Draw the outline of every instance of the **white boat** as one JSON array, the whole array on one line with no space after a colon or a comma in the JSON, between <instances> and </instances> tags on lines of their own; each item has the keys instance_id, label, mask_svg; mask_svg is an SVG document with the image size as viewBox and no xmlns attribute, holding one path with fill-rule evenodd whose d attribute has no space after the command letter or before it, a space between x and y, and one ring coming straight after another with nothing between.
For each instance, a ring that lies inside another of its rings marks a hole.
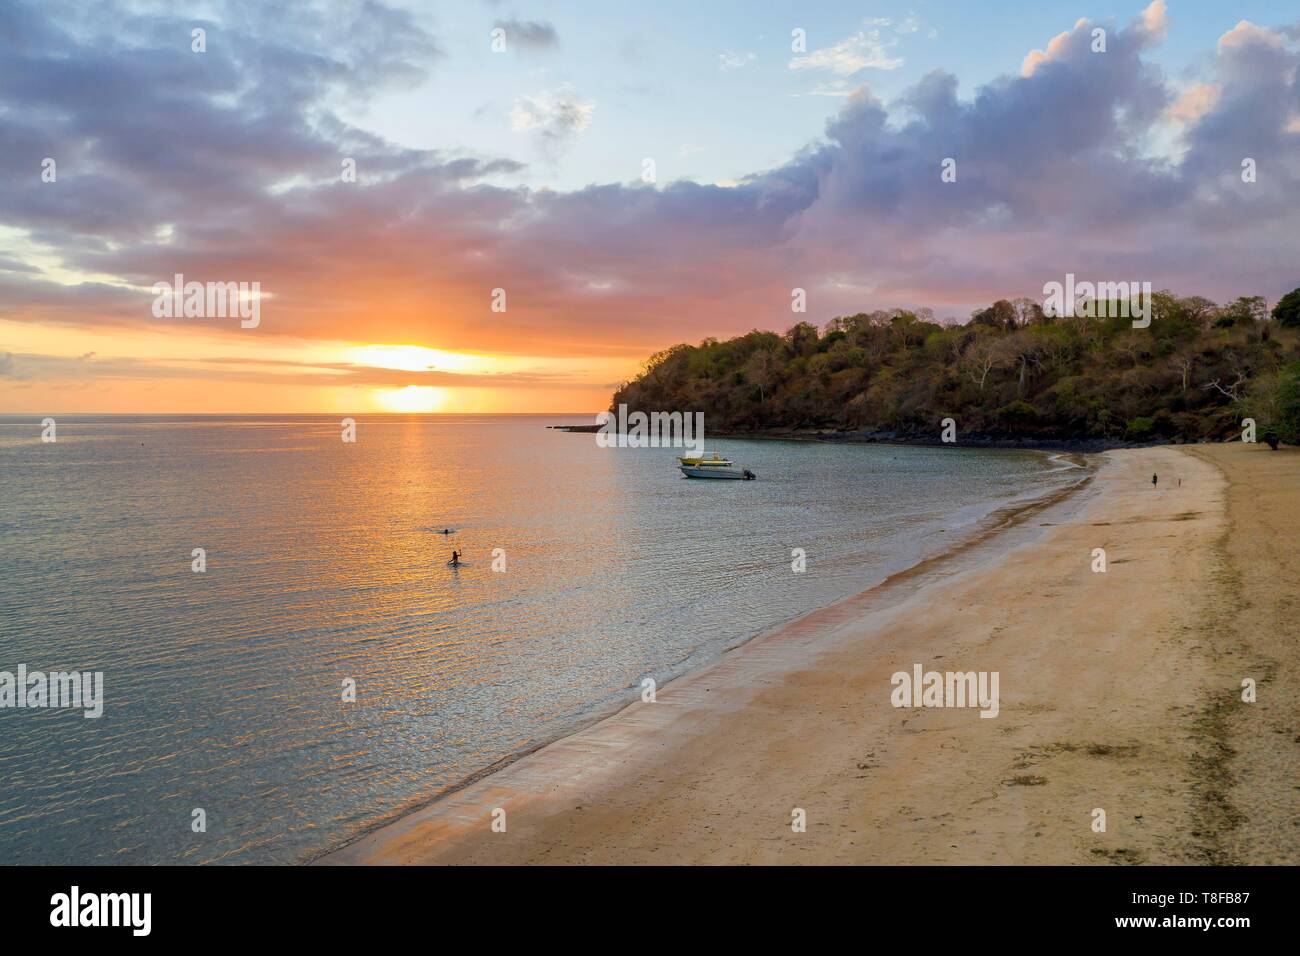
<instances>
[{"instance_id":1,"label":"white boat","mask_svg":"<svg viewBox=\"0 0 1300 956\"><path fill-rule=\"evenodd\" d=\"M680 469L685 477L692 478L719 479L750 480L755 479L755 475L747 469L738 467L729 461L724 464L715 461L695 465L681 464Z\"/></svg>"},{"instance_id":2,"label":"white boat","mask_svg":"<svg viewBox=\"0 0 1300 956\"><path fill-rule=\"evenodd\" d=\"M714 452L707 456L695 457L678 457L679 465L690 466L728 467L733 465L733 462Z\"/></svg>"}]
</instances>

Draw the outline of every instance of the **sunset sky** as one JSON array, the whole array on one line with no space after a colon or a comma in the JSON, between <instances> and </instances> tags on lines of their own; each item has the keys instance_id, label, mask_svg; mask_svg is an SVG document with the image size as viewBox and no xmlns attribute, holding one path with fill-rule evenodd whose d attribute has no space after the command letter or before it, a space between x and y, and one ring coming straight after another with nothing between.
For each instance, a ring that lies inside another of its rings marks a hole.
<instances>
[{"instance_id":1,"label":"sunset sky","mask_svg":"<svg viewBox=\"0 0 1300 956\"><path fill-rule=\"evenodd\" d=\"M998 297L1041 296L1043 283L1064 277L1138 281L1219 300L1253 293L1273 300L1300 284L1300 9L1292 2L1009 2L884 2L462 2L203 3L0 1L0 413L115 412L597 411L650 353L676 343L879 308L928 306L958 320ZM156 318L152 285L180 273L190 282L260 282L260 325L242 329L237 317ZM791 314L791 289L807 289L808 314ZM957 182L941 182L941 161L956 159ZM1105 53L1092 52L1094 28L1107 30ZM192 51L193 29L206 30L206 52ZM1255 160L1256 182L1241 181L1245 157ZM506 51L493 51L493 29L505 30ZM493 289L505 290L505 311L493 311ZM791 49L793 30L806 34L806 50Z\"/></svg>"}]
</instances>

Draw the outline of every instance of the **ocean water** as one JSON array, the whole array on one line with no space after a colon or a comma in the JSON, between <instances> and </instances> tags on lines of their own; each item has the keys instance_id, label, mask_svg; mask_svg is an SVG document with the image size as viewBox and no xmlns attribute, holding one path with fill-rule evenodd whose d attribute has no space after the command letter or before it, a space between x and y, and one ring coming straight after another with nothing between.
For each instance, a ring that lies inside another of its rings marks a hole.
<instances>
[{"instance_id":1,"label":"ocean water","mask_svg":"<svg viewBox=\"0 0 1300 956\"><path fill-rule=\"evenodd\" d=\"M77 710L0 709L0 863L292 863L337 845L377 821L422 803L495 762L568 732L636 698L643 677L663 682L784 621L851 594L946 548L999 506L1047 492L1076 476L1062 460L1031 452L738 441L709 443L759 474L753 483L681 479L672 449L599 449L592 435L548 431L545 425L592 421L579 416L362 416L355 445L341 442L339 418L304 416L59 418L57 443L42 443L36 417L0 416L0 669L103 671L104 715L88 720ZM190 570L194 548L206 549L207 571ZM806 572L792 572L792 549L806 552ZM465 568L446 566L453 546L465 553ZM493 571L493 549L504 551L506 571ZM343 701L344 681L355 681L356 702ZM191 828L198 808L206 817L206 833Z\"/></svg>"}]
</instances>

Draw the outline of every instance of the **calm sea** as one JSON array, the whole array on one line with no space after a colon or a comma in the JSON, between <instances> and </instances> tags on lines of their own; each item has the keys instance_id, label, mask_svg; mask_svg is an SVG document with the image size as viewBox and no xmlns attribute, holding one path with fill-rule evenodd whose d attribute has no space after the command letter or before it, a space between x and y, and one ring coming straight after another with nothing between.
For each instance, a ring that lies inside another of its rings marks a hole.
<instances>
[{"instance_id":1,"label":"calm sea","mask_svg":"<svg viewBox=\"0 0 1300 956\"><path fill-rule=\"evenodd\" d=\"M106 703L98 720L72 710L0 709L0 863L295 862L339 843L381 818L422 802L496 761L559 736L632 699L647 675L662 683L773 626L858 591L944 548L996 507L1049 490L1072 477L1068 464L1030 452L732 441L710 443L759 474L753 483L681 479L671 449L598 449L592 435L552 432L543 426L593 420L578 416L360 417L355 445L341 442L339 419L313 416L59 418L56 443L42 443L38 417L0 416L0 669L103 671ZM808 570L792 572L792 549L804 549ZM206 572L191 570L194 548L206 550ZM463 551L467 567L448 568L451 548ZM494 548L504 551L505 572L492 570ZM343 701L344 682L355 681L356 703ZM193 831L198 808L207 832Z\"/></svg>"}]
</instances>

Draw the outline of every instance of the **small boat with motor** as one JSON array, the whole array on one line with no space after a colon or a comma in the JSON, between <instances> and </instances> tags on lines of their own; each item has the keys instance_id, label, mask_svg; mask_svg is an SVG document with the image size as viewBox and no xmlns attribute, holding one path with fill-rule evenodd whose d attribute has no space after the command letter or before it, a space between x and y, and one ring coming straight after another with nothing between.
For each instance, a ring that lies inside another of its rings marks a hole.
<instances>
[{"instance_id":1,"label":"small boat with motor","mask_svg":"<svg viewBox=\"0 0 1300 956\"><path fill-rule=\"evenodd\" d=\"M756 478L755 474L748 469L739 467L728 461L722 462L711 461L698 464L681 464L680 469L686 478L752 480Z\"/></svg>"}]
</instances>

